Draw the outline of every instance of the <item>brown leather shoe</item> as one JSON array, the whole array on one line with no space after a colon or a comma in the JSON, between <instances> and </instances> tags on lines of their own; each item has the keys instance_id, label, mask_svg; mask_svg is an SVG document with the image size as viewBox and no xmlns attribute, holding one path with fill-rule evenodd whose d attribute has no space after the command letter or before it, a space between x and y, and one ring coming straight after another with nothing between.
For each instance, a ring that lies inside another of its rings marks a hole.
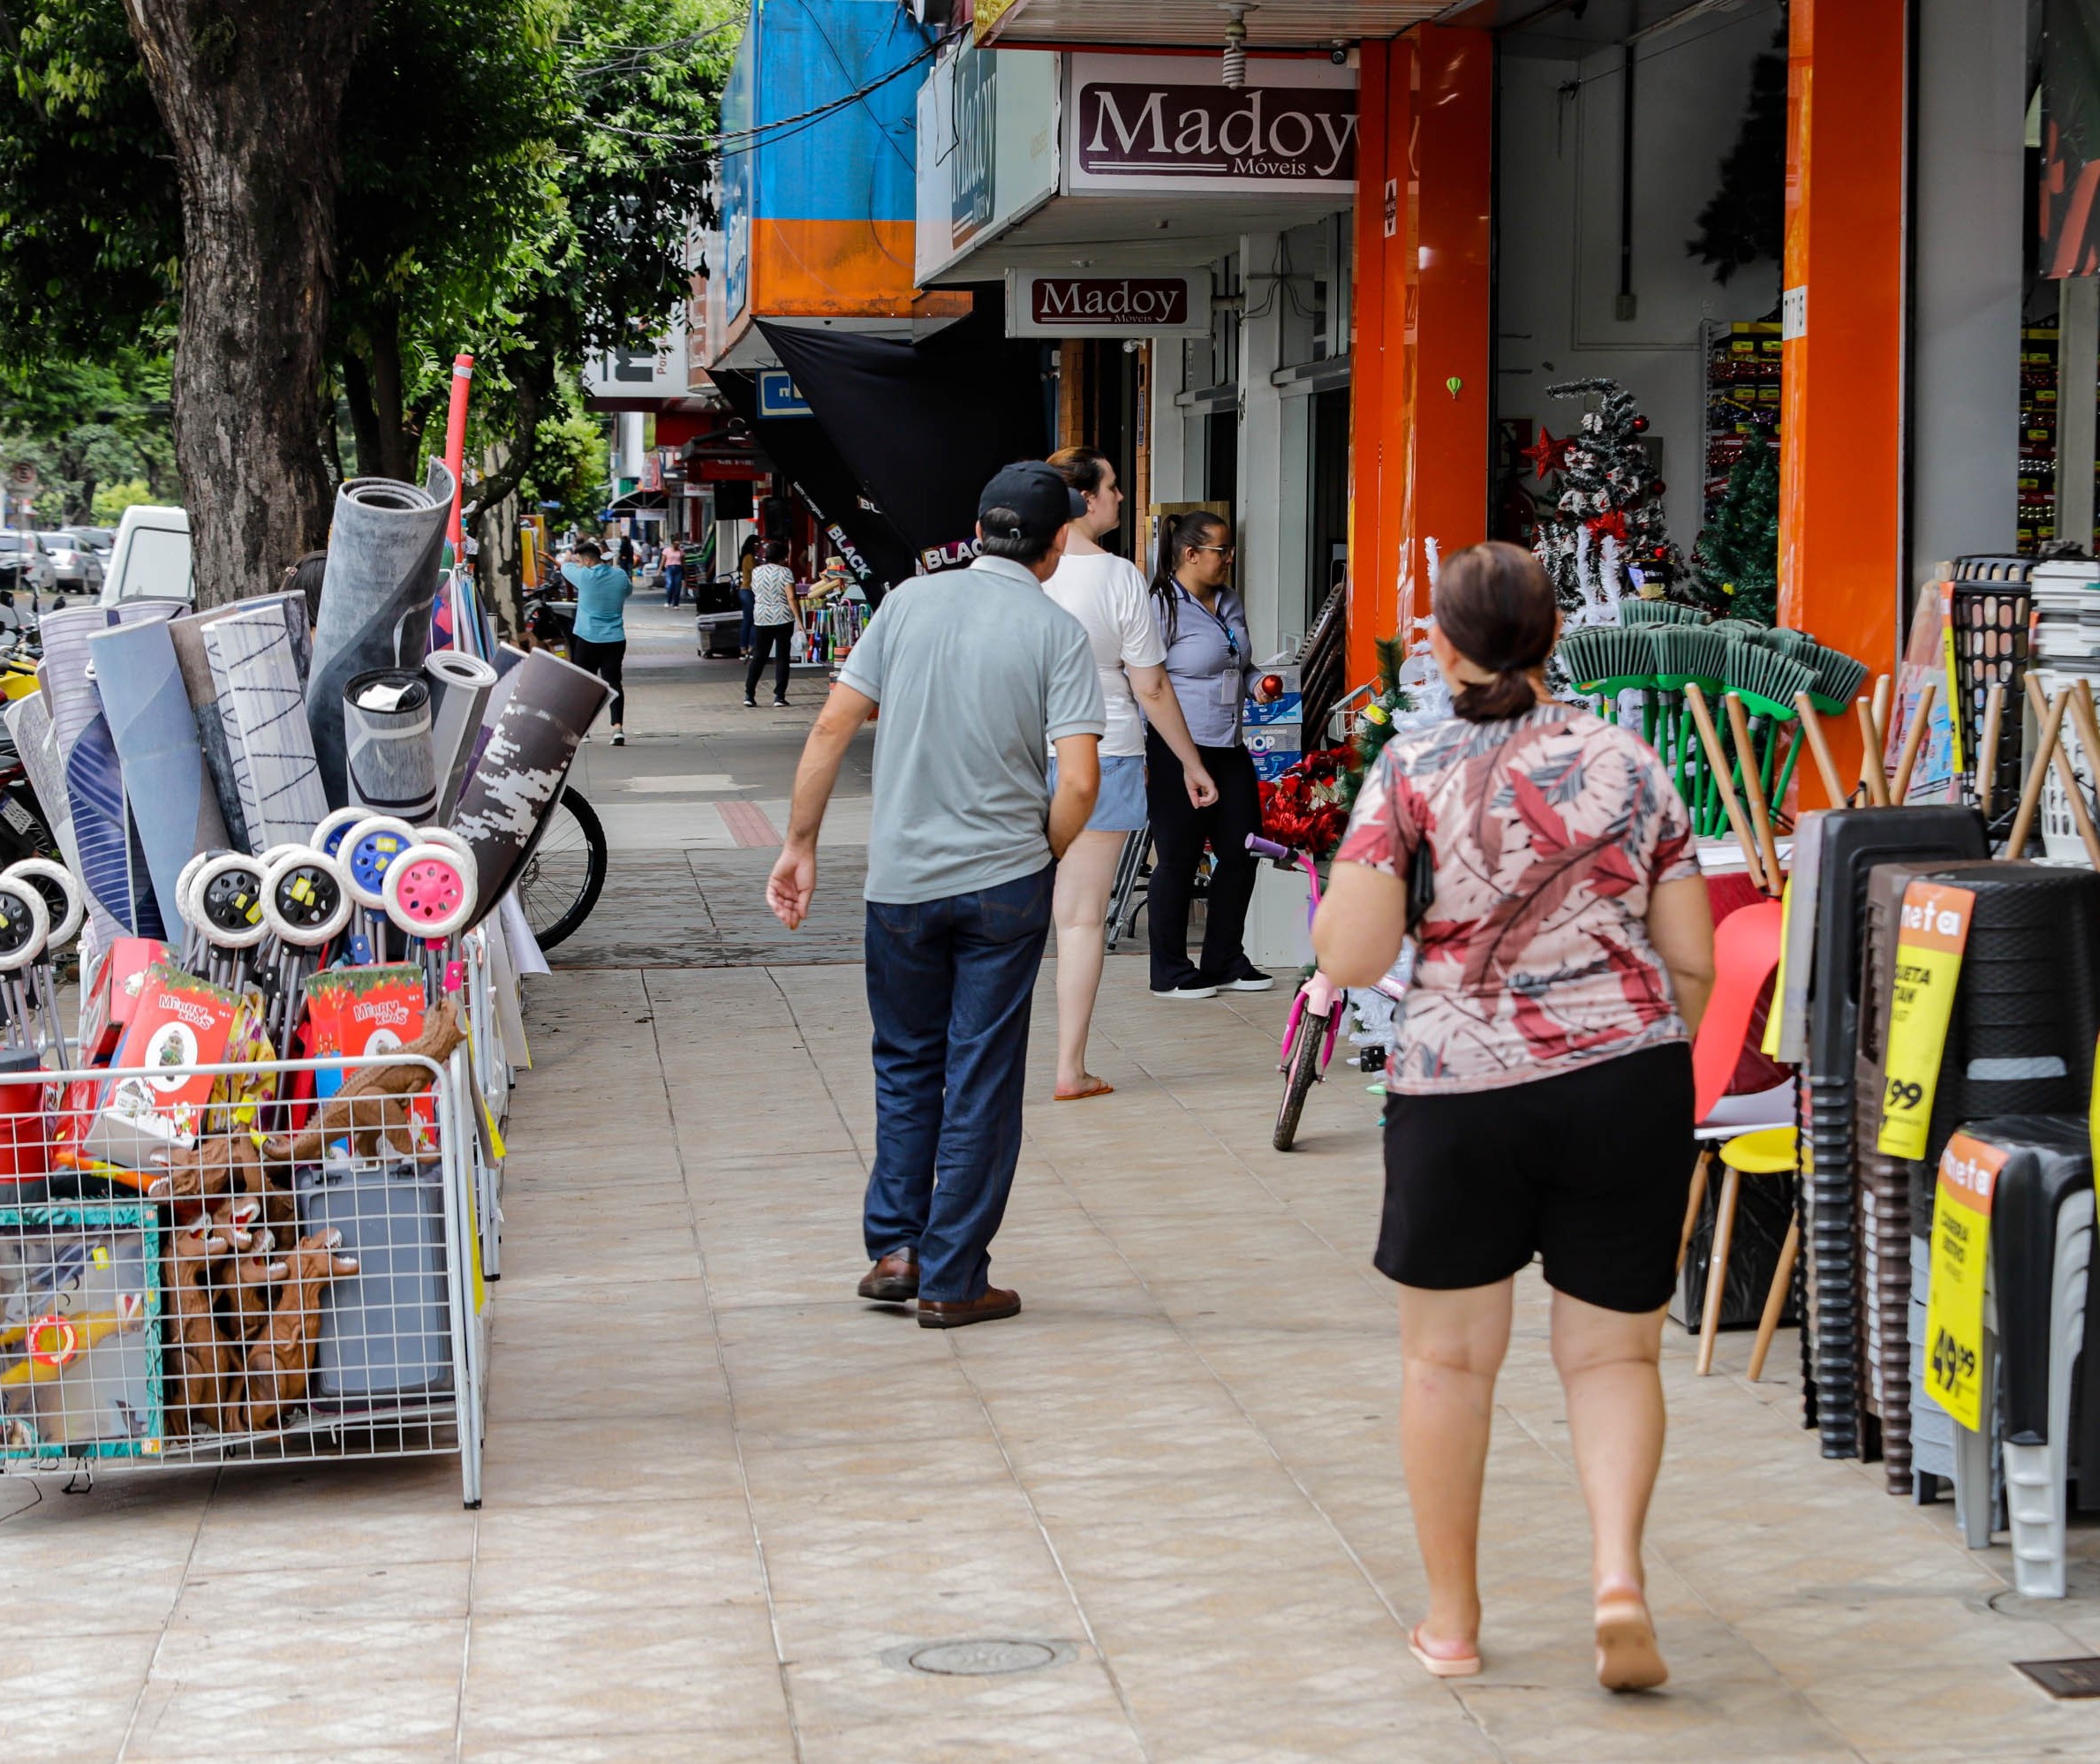
<instances>
[{"instance_id":1,"label":"brown leather shoe","mask_svg":"<svg viewBox=\"0 0 2100 1764\"><path fill-rule=\"evenodd\" d=\"M988 1286L985 1293L975 1300L948 1301L921 1300L918 1308L918 1319L921 1328L951 1328L1014 1316L1022 1309L1020 1296L1015 1291Z\"/></svg>"},{"instance_id":2,"label":"brown leather shoe","mask_svg":"<svg viewBox=\"0 0 2100 1764\"><path fill-rule=\"evenodd\" d=\"M916 1248L906 1247L891 1252L876 1262L857 1286L858 1296L865 1300L897 1303L916 1298L919 1287L918 1257Z\"/></svg>"}]
</instances>

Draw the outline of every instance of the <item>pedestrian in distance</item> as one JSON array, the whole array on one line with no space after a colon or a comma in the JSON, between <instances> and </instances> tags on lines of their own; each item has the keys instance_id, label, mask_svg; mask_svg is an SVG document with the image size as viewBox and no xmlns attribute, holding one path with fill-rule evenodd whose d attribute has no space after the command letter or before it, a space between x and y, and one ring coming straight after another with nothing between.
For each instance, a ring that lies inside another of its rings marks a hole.
<instances>
[{"instance_id":1,"label":"pedestrian in distance","mask_svg":"<svg viewBox=\"0 0 2100 1764\"><path fill-rule=\"evenodd\" d=\"M754 592L752 582L759 560L759 541L756 533L746 535L739 549L738 569L738 599L743 616L740 629L740 658L748 660L752 656L754 640Z\"/></svg>"},{"instance_id":2,"label":"pedestrian in distance","mask_svg":"<svg viewBox=\"0 0 2100 1764\"><path fill-rule=\"evenodd\" d=\"M849 743L879 705L865 891L865 976L873 1031L877 1138L864 1210L864 1244L872 1264L858 1287L860 1297L893 1303L916 1298L921 1327L951 1327L1016 1315L1019 1294L991 1285L989 1248L1002 1219L1019 1152L1031 997L1049 930L1055 864L1084 827L1097 796L1104 707L1086 629L1045 593L1084 502L1051 466L1036 460L1002 468L979 495L979 554L969 568L913 579L892 589L853 647L805 744L795 783L789 829L767 889L770 907L790 930L804 923L817 881L816 847L823 813ZM1056 754L1056 789L1048 785L1046 747Z\"/></svg>"},{"instance_id":3,"label":"pedestrian in distance","mask_svg":"<svg viewBox=\"0 0 2100 1764\"><path fill-rule=\"evenodd\" d=\"M1152 995L1167 999L1205 999L1221 991L1258 991L1271 988L1273 978L1253 965L1243 949L1244 924L1257 876L1257 861L1245 847L1246 837L1260 831L1259 792L1253 761L1241 738L1246 701L1267 702L1271 696L1251 677L1251 651L1244 606L1228 584L1234 555L1228 524L1215 513L1197 509L1163 525L1152 592L1168 678L1201 761L1217 788L1214 802L1200 805L1181 787L1175 755L1159 724L1146 733L1147 796L1155 848L1147 898ZM1206 841L1212 855L1200 963L1190 963L1187 950L1188 924L1195 880Z\"/></svg>"},{"instance_id":4,"label":"pedestrian in distance","mask_svg":"<svg viewBox=\"0 0 2100 1764\"><path fill-rule=\"evenodd\" d=\"M623 531L618 540L616 551L616 566L631 576L636 567L637 554L634 541L631 534Z\"/></svg>"},{"instance_id":5,"label":"pedestrian in distance","mask_svg":"<svg viewBox=\"0 0 2100 1764\"><path fill-rule=\"evenodd\" d=\"M764 562L754 569L752 579L753 642L746 674L744 705L756 708L755 692L770 655L775 656L774 705L789 707L786 690L789 680L793 636L803 629L803 615L795 592L795 578L786 562L789 551L784 540L772 540L764 545Z\"/></svg>"},{"instance_id":6,"label":"pedestrian in distance","mask_svg":"<svg viewBox=\"0 0 2100 1764\"><path fill-rule=\"evenodd\" d=\"M676 607L683 602L684 551L680 542L674 537L666 543L661 554L667 607Z\"/></svg>"},{"instance_id":7,"label":"pedestrian in distance","mask_svg":"<svg viewBox=\"0 0 2100 1764\"><path fill-rule=\"evenodd\" d=\"M1166 645L1152 613L1143 571L1099 543L1120 525L1124 498L1112 463L1092 448L1073 446L1054 454L1049 462L1084 499L1086 512L1073 521L1061 562L1045 592L1079 621L1087 632L1106 706L1107 728L1100 749L1100 787L1093 815L1059 863L1053 908L1057 954L1058 1059L1054 1099L1065 1102L1112 1093L1113 1086L1085 1069L1086 1046L1104 961L1107 911L1117 865L1128 835L1147 825L1145 735L1148 723L1174 757L1167 788L1182 790L1192 809L1208 808L1219 797L1165 672Z\"/></svg>"},{"instance_id":8,"label":"pedestrian in distance","mask_svg":"<svg viewBox=\"0 0 2100 1764\"><path fill-rule=\"evenodd\" d=\"M1566 1392L1571 1444L1592 1528L1596 1674L1606 1689L1651 1689L1667 1678L1644 1594L1641 1535L1663 1448L1665 1415L1658 1360L1695 1157L1690 1042L1712 984L1712 926L1685 809L1661 760L1629 730L1550 697L1544 673L1560 631L1552 589L1531 553L1492 541L1447 558L1433 596L1432 655L1454 701L1454 719L1391 738L1365 780L1312 930L1319 968L1341 985L1371 985L1401 949L1410 894L1432 893L1416 928L1417 958L1387 1068L1384 1213L1374 1263L1399 1286L1402 1461L1431 1597L1409 1647L1431 1675L1454 1678L1480 1670L1477 1534L1496 1377L1509 1342L1515 1277L1537 1255L1552 1293L1552 1353Z\"/></svg>"},{"instance_id":9,"label":"pedestrian in distance","mask_svg":"<svg viewBox=\"0 0 2100 1764\"><path fill-rule=\"evenodd\" d=\"M563 576L577 594L577 609L570 646L570 660L603 679L611 690L609 706L612 744L624 746L623 670L626 642L623 617L625 602L634 591L631 577L625 569L605 562L599 541L584 539L576 546L576 561L563 565Z\"/></svg>"}]
</instances>

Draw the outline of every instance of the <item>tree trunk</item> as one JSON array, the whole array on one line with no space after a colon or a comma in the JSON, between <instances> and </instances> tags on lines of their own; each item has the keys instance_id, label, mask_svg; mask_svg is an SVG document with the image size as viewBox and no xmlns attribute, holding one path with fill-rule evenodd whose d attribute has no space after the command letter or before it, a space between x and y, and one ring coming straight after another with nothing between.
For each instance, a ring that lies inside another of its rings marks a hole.
<instances>
[{"instance_id":1,"label":"tree trunk","mask_svg":"<svg viewBox=\"0 0 2100 1764\"><path fill-rule=\"evenodd\" d=\"M289 562L325 541L331 498L318 432L339 173L338 129L346 75L376 0L124 0L150 88L174 148L183 212L182 305L171 386L176 455L191 514L198 605L210 607L274 587Z\"/></svg>"},{"instance_id":2,"label":"tree trunk","mask_svg":"<svg viewBox=\"0 0 2100 1764\"><path fill-rule=\"evenodd\" d=\"M402 480L412 479L420 426L411 426L412 412L406 408L397 312L388 305L377 309L369 329L371 385L375 417L375 433L379 448L377 474Z\"/></svg>"},{"instance_id":3,"label":"tree trunk","mask_svg":"<svg viewBox=\"0 0 2100 1764\"><path fill-rule=\"evenodd\" d=\"M498 501L482 507L474 524L483 569L482 592L502 637L515 642L523 628L521 547L518 535L523 512L519 497L515 490ZM493 477L503 469L499 449L490 449L485 457L486 471Z\"/></svg>"},{"instance_id":4,"label":"tree trunk","mask_svg":"<svg viewBox=\"0 0 2100 1764\"><path fill-rule=\"evenodd\" d=\"M350 411L356 457L356 470L351 476L382 475L377 464L381 456L377 413L373 400L369 371L363 358L345 347L341 362L344 397Z\"/></svg>"}]
</instances>

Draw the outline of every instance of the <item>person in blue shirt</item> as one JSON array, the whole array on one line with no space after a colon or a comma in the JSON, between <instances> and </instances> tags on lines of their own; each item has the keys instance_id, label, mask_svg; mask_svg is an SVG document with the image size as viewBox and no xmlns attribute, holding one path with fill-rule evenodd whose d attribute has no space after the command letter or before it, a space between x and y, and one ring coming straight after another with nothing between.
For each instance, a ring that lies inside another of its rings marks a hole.
<instances>
[{"instance_id":1,"label":"person in blue shirt","mask_svg":"<svg viewBox=\"0 0 2100 1764\"><path fill-rule=\"evenodd\" d=\"M611 689L610 711L613 745L624 745L622 671L626 645L623 614L624 604L633 591L632 580L624 569L605 563L601 548L596 540L585 539L575 548L578 560L563 565L564 577L576 591L578 605L570 649L571 661L602 678Z\"/></svg>"}]
</instances>

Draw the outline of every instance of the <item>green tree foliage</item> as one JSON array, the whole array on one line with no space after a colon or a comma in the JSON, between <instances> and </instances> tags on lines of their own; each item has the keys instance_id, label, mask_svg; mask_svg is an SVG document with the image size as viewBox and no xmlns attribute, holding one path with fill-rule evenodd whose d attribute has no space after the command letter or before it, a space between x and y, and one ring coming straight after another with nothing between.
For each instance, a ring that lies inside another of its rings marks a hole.
<instances>
[{"instance_id":1,"label":"green tree foliage","mask_svg":"<svg viewBox=\"0 0 2100 1764\"><path fill-rule=\"evenodd\" d=\"M138 480L147 492L136 501L180 501L172 441L168 424L170 369L166 353L121 346L99 363L63 360L0 372L0 466L26 462L35 467L42 486L34 506L38 520L53 524L92 520L105 484Z\"/></svg>"},{"instance_id":2,"label":"green tree foliage","mask_svg":"<svg viewBox=\"0 0 2100 1764\"><path fill-rule=\"evenodd\" d=\"M1775 623L1779 529L1778 450L1760 433L1752 435L1731 471L1726 493L1695 547L1695 562L1699 572L1721 598L1728 615L1771 626Z\"/></svg>"},{"instance_id":3,"label":"green tree foliage","mask_svg":"<svg viewBox=\"0 0 2100 1764\"><path fill-rule=\"evenodd\" d=\"M744 0L381 0L351 67L344 102L329 358L355 442L341 471L413 477L441 442L454 352L476 355L469 514L523 490L575 495L584 419L572 376L587 351L655 331L685 298L688 230L713 219L707 187L718 102L741 26ZM0 79L0 366L49 376L59 363L104 362L174 323L180 283L181 219L168 143L126 26L123 0L73 0L39 11L0 0L0 36L11 66ZM544 471L533 463L543 441L555 452ZM137 464L124 477L154 477Z\"/></svg>"}]
</instances>

